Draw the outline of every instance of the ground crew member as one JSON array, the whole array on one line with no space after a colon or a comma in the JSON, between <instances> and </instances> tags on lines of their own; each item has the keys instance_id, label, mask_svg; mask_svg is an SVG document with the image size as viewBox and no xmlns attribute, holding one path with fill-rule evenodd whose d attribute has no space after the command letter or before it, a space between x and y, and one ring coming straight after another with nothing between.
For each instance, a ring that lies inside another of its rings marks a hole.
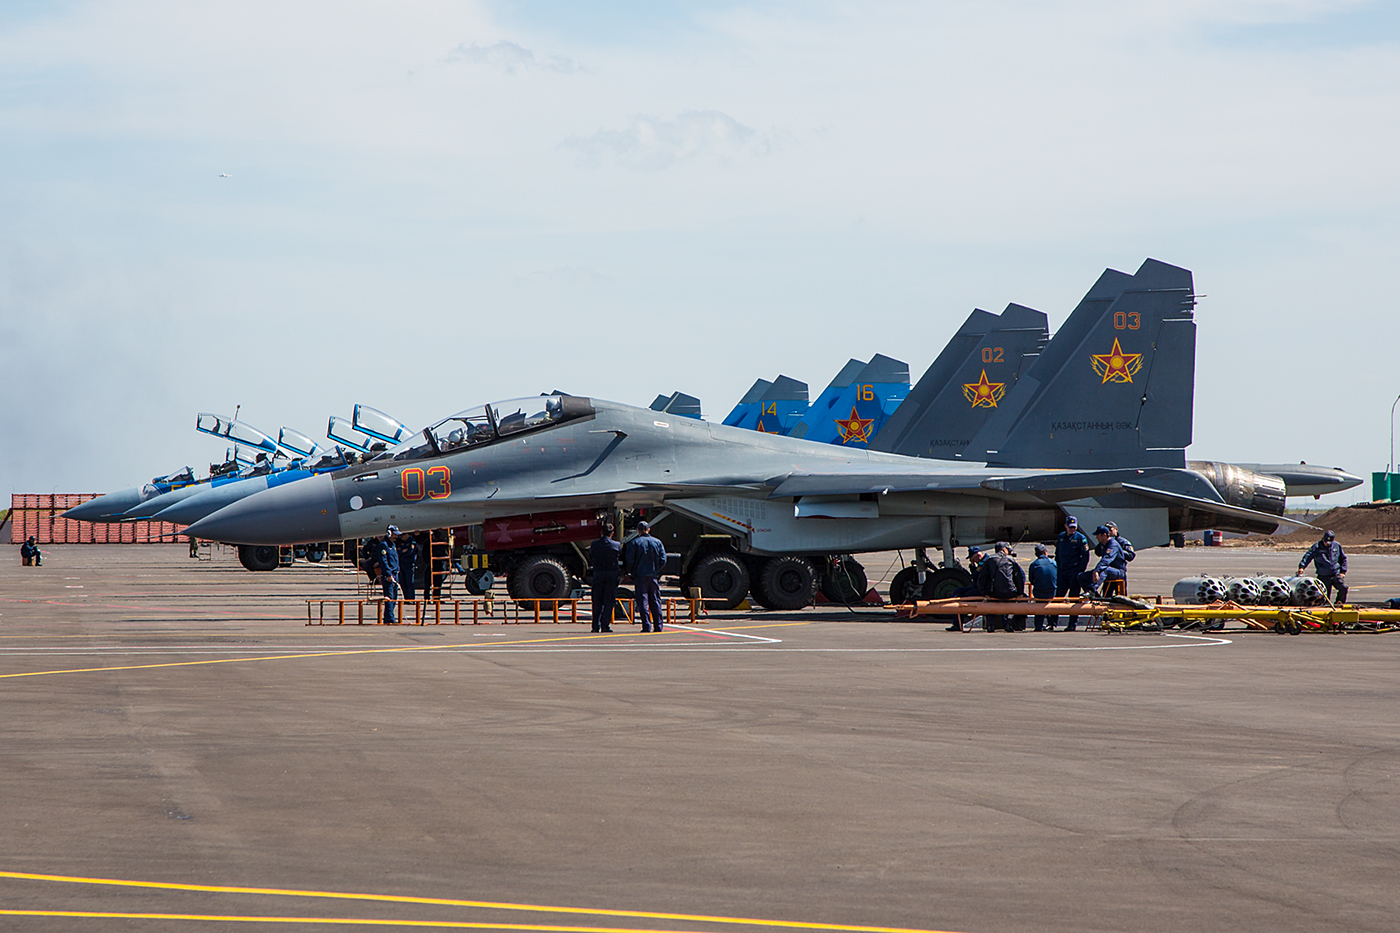
<instances>
[{"instance_id":1,"label":"ground crew member","mask_svg":"<svg viewBox=\"0 0 1400 933\"><path fill-rule=\"evenodd\" d=\"M189 542L189 558L198 558L199 554L198 538L190 537Z\"/></svg>"},{"instance_id":2,"label":"ground crew member","mask_svg":"<svg viewBox=\"0 0 1400 933\"><path fill-rule=\"evenodd\" d=\"M1025 574L1020 566L1011 555L1011 548L1008 542L1000 541L995 544L994 553L982 560L978 578L978 587L983 597L996 600L1010 600L1018 598L1024 594ZM984 631L996 631L999 625L1008 630L1024 630L1024 616L1020 617L1019 628L1006 616L984 615Z\"/></svg>"},{"instance_id":3,"label":"ground crew member","mask_svg":"<svg viewBox=\"0 0 1400 933\"><path fill-rule=\"evenodd\" d=\"M376 574L385 598L384 623L389 624L396 624L396 604L399 594L399 571L398 554L393 538L400 534L396 525L390 525L382 538L376 539L371 551L370 563Z\"/></svg>"},{"instance_id":4,"label":"ground crew member","mask_svg":"<svg viewBox=\"0 0 1400 933\"><path fill-rule=\"evenodd\" d=\"M1036 544L1035 549L1036 558L1029 567L1029 580L1033 599L1053 599L1057 594L1057 564L1047 556L1047 548L1042 544ZM1057 620L1056 616L1036 615L1033 629L1038 632L1046 630L1055 631Z\"/></svg>"},{"instance_id":5,"label":"ground crew member","mask_svg":"<svg viewBox=\"0 0 1400 933\"><path fill-rule=\"evenodd\" d=\"M1056 543L1057 597L1079 598L1081 592L1081 576L1087 569L1090 547L1089 539L1079 530L1076 517L1071 515L1064 520L1065 530L1059 534ZM1077 616L1070 616L1066 630L1075 631L1077 627Z\"/></svg>"},{"instance_id":6,"label":"ground crew member","mask_svg":"<svg viewBox=\"0 0 1400 933\"><path fill-rule=\"evenodd\" d=\"M27 539L21 546L20 551L23 566L40 566L42 559L42 553L40 549L37 545L35 536L30 535Z\"/></svg>"},{"instance_id":7,"label":"ground crew member","mask_svg":"<svg viewBox=\"0 0 1400 933\"><path fill-rule=\"evenodd\" d=\"M1103 583L1112 580L1124 580L1126 575L1126 559L1121 548L1106 526L1100 525L1095 529L1095 535L1099 545L1095 552L1101 555L1099 562L1093 571L1084 571L1081 575L1080 583L1082 588L1098 594Z\"/></svg>"},{"instance_id":8,"label":"ground crew member","mask_svg":"<svg viewBox=\"0 0 1400 933\"><path fill-rule=\"evenodd\" d=\"M613 538L615 527L610 523L604 523L600 537L590 544L590 563L592 570L591 594L592 598L592 632L612 633L611 625L615 612L616 596L620 572L621 544Z\"/></svg>"},{"instance_id":9,"label":"ground crew member","mask_svg":"<svg viewBox=\"0 0 1400 933\"><path fill-rule=\"evenodd\" d=\"M981 595L977 582L981 563L984 557L982 550L979 546L973 545L968 547L967 555L969 566L969 571L974 585L956 588L952 593L952 598L976 597ZM962 615L955 617L955 623L947 627L947 631L964 631ZM975 617L968 617L969 628Z\"/></svg>"},{"instance_id":10,"label":"ground crew member","mask_svg":"<svg viewBox=\"0 0 1400 933\"><path fill-rule=\"evenodd\" d=\"M416 574L419 551L419 545L414 535L395 535L393 541L397 553L399 565L399 580L403 590L405 599L413 601L416 595Z\"/></svg>"},{"instance_id":11,"label":"ground crew member","mask_svg":"<svg viewBox=\"0 0 1400 933\"><path fill-rule=\"evenodd\" d=\"M1298 566L1298 575L1302 575L1310 561L1314 565L1318 579L1325 587L1330 602L1334 588L1337 594L1336 603L1345 604L1347 599L1348 587L1345 582L1345 575L1347 571L1347 558L1341 544L1335 541L1335 533L1327 529L1319 541L1311 546L1304 554Z\"/></svg>"},{"instance_id":12,"label":"ground crew member","mask_svg":"<svg viewBox=\"0 0 1400 933\"><path fill-rule=\"evenodd\" d=\"M1135 551L1131 542L1119 533L1118 527L1114 521L1110 520L1104 523L1109 530L1110 534L1117 542L1120 548L1123 552L1125 562L1132 562L1135 558ZM1124 590L1126 596L1126 565L1125 563Z\"/></svg>"},{"instance_id":13,"label":"ground crew member","mask_svg":"<svg viewBox=\"0 0 1400 933\"><path fill-rule=\"evenodd\" d=\"M649 533L649 523L642 521L637 524L637 534L623 549L624 563L629 574L633 577L636 594L636 613L643 632L662 631L663 620L660 599L659 577L665 565L666 556L663 544Z\"/></svg>"}]
</instances>

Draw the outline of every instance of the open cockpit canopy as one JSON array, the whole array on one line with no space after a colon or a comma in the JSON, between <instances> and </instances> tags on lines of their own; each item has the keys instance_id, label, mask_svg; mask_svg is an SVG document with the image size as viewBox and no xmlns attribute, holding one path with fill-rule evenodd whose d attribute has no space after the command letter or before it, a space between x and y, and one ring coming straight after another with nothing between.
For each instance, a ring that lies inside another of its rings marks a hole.
<instances>
[{"instance_id":1,"label":"open cockpit canopy","mask_svg":"<svg viewBox=\"0 0 1400 933\"><path fill-rule=\"evenodd\" d=\"M593 415L595 410L587 398L559 395L550 395L497 402L462 411L424 429L419 436L407 441L382 456L396 460L417 459L489 444L517 435L535 431Z\"/></svg>"}]
</instances>

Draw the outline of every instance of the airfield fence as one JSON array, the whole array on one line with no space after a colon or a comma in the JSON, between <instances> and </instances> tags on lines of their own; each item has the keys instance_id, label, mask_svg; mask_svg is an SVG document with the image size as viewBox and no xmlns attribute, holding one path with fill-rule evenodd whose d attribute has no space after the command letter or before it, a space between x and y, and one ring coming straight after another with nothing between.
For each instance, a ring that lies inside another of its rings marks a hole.
<instances>
[{"instance_id":1,"label":"airfield fence","mask_svg":"<svg viewBox=\"0 0 1400 933\"><path fill-rule=\"evenodd\" d=\"M416 625L543 624L577 623L591 620L591 611L579 612L579 598L520 600L489 597L436 600L387 600L383 598L335 599L307 599L307 626L384 624L384 606L393 601L399 624ZM672 597L663 600L666 624L700 622L707 613L702 599ZM625 617L615 621L635 623L635 607L633 599L617 599L617 605Z\"/></svg>"}]
</instances>

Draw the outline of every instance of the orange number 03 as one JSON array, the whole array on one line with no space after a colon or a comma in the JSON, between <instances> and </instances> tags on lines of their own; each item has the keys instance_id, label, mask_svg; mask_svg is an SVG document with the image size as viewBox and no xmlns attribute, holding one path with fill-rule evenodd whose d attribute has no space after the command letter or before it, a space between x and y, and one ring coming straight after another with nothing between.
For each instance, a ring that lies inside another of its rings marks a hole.
<instances>
[{"instance_id":1,"label":"orange number 03","mask_svg":"<svg viewBox=\"0 0 1400 933\"><path fill-rule=\"evenodd\" d=\"M404 469L401 474L401 489L404 500L413 501L422 499L425 494L426 484L425 471L421 468L414 467Z\"/></svg>"},{"instance_id":2,"label":"orange number 03","mask_svg":"<svg viewBox=\"0 0 1400 933\"><path fill-rule=\"evenodd\" d=\"M429 489L427 494L430 498L437 499L448 498L451 493L451 476L450 469L446 466L439 465L427 469L426 476L429 480L436 478L440 481L440 489L436 490Z\"/></svg>"},{"instance_id":3,"label":"orange number 03","mask_svg":"<svg viewBox=\"0 0 1400 933\"><path fill-rule=\"evenodd\" d=\"M1120 311L1114 313L1114 325L1115 329L1124 330L1122 329L1134 330L1139 329L1141 325L1140 313L1136 312L1124 312Z\"/></svg>"}]
</instances>

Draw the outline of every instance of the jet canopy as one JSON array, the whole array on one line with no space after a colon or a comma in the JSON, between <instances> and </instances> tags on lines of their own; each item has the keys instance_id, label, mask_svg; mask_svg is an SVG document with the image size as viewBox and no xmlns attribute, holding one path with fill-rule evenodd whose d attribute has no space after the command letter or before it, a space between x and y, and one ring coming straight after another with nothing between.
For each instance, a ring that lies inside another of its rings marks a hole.
<instances>
[{"instance_id":1,"label":"jet canopy","mask_svg":"<svg viewBox=\"0 0 1400 933\"><path fill-rule=\"evenodd\" d=\"M424 429L420 437L405 442L387 454L393 459L416 459L493 443L508 437L533 431L592 415L595 411L587 399L569 396L552 395L510 400L481 406L457 413Z\"/></svg>"}]
</instances>

